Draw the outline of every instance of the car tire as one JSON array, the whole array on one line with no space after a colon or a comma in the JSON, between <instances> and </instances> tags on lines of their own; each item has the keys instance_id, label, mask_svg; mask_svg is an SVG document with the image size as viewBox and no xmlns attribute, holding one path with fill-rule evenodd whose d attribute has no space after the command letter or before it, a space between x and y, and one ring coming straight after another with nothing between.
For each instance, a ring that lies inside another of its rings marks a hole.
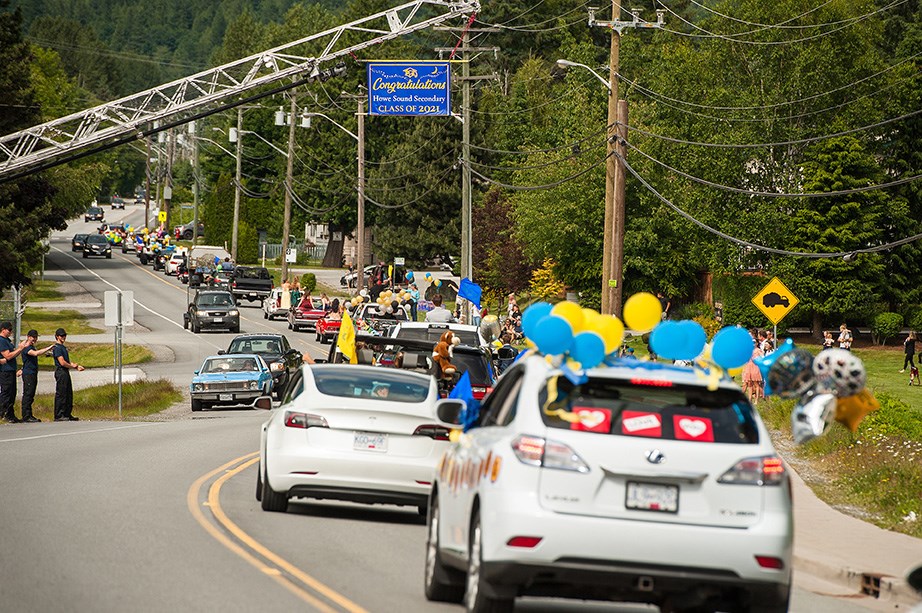
<instances>
[{"instance_id":1,"label":"car tire","mask_svg":"<svg viewBox=\"0 0 922 613\"><path fill-rule=\"evenodd\" d=\"M193 412L197 412L202 410L202 401L194 398L191 401L191 409Z\"/></svg>"},{"instance_id":2,"label":"car tire","mask_svg":"<svg viewBox=\"0 0 922 613\"><path fill-rule=\"evenodd\" d=\"M293 327L291 322L289 319L288 324L288 328L289 330L293 330Z\"/></svg>"},{"instance_id":3,"label":"car tire","mask_svg":"<svg viewBox=\"0 0 922 613\"><path fill-rule=\"evenodd\" d=\"M239 323L238 325L232 328L231 331L232 332L236 334L239 334L240 332L240 328Z\"/></svg>"},{"instance_id":4,"label":"car tire","mask_svg":"<svg viewBox=\"0 0 922 613\"><path fill-rule=\"evenodd\" d=\"M111 253L107 253L109 254L106 254L106 259L111 259L112 257Z\"/></svg>"},{"instance_id":5,"label":"car tire","mask_svg":"<svg viewBox=\"0 0 922 613\"><path fill-rule=\"evenodd\" d=\"M183 317L183 328L184 330L188 330L189 326L189 321L187 317Z\"/></svg>"},{"instance_id":6,"label":"car tire","mask_svg":"<svg viewBox=\"0 0 922 613\"><path fill-rule=\"evenodd\" d=\"M444 565L441 560L438 530L440 520L437 494L433 494L431 507L429 509L429 519L427 530L426 555L424 577L424 590L427 600L439 602L462 603L464 595L464 579L457 571ZM420 506L421 510L426 508Z\"/></svg>"},{"instance_id":7,"label":"car tire","mask_svg":"<svg viewBox=\"0 0 922 613\"><path fill-rule=\"evenodd\" d=\"M274 491L269 483L267 475L264 475L262 486L261 507L264 511L284 513L287 512L288 502L288 497L286 493L281 493Z\"/></svg>"},{"instance_id":8,"label":"car tire","mask_svg":"<svg viewBox=\"0 0 922 613\"><path fill-rule=\"evenodd\" d=\"M467 613L512 613L514 606L514 598L491 598L486 595L488 585L481 575L480 571L482 567L482 529L479 514L475 512L471 522L470 540L467 575L465 589L464 602Z\"/></svg>"},{"instance_id":9,"label":"car tire","mask_svg":"<svg viewBox=\"0 0 922 613\"><path fill-rule=\"evenodd\" d=\"M257 501L262 501L262 487L263 489L262 480L262 474L261 463L258 463L257 468L256 494L255 495Z\"/></svg>"},{"instance_id":10,"label":"car tire","mask_svg":"<svg viewBox=\"0 0 922 613\"><path fill-rule=\"evenodd\" d=\"M264 311L264 319L268 320L269 318L269 317L268 313Z\"/></svg>"},{"instance_id":11,"label":"car tire","mask_svg":"<svg viewBox=\"0 0 922 613\"><path fill-rule=\"evenodd\" d=\"M196 334L198 334L201 330L201 329L198 323L193 319L191 323L192 332Z\"/></svg>"}]
</instances>

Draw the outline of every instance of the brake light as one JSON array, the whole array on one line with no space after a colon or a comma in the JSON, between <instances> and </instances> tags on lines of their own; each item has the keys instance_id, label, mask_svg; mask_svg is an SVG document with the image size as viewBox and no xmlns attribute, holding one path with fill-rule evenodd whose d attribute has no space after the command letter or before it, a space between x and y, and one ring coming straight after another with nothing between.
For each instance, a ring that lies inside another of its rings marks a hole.
<instances>
[{"instance_id":1,"label":"brake light","mask_svg":"<svg viewBox=\"0 0 922 613\"><path fill-rule=\"evenodd\" d=\"M476 386L472 388L472 394L476 400L483 400L486 395L491 391L492 391L492 387Z\"/></svg>"},{"instance_id":2,"label":"brake light","mask_svg":"<svg viewBox=\"0 0 922 613\"><path fill-rule=\"evenodd\" d=\"M784 567L784 563L782 559L771 556L764 556L756 555L755 558L760 567L777 570L782 570Z\"/></svg>"},{"instance_id":3,"label":"brake light","mask_svg":"<svg viewBox=\"0 0 922 613\"><path fill-rule=\"evenodd\" d=\"M285 427L308 429L306 428L316 427L329 428L328 424L324 417L311 414L291 411L287 411L285 415Z\"/></svg>"},{"instance_id":4,"label":"brake light","mask_svg":"<svg viewBox=\"0 0 922 613\"><path fill-rule=\"evenodd\" d=\"M512 441L512 448L517 458L523 463L528 465L554 469L575 471L582 473L588 473L590 469L584 460L571 448L567 445L556 441L549 441L543 438L521 435Z\"/></svg>"},{"instance_id":5,"label":"brake light","mask_svg":"<svg viewBox=\"0 0 922 613\"><path fill-rule=\"evenodd\" d=\"M718 483L730 484L755 485L759 486L770 485L774 486L779 485L784 481L785 470L782 460L776 456L749 457L740 461L718 479Z\"/></svg>"},{"instance_id":6,"label":"brake light","mask_svg":"<svg viewBox=\"0 0 922 613\"><path fill-rule=\"evenodd\" d=\"M529 548L535 548L543 539L542 537L528 536L517 536L511 538L507 541L506 545L510 547Z\"/></svg>"},{"instance_id":7,"label":"brake light","mask_svg":"<svg viewBox=\"0 0 922 613\"><path fill-rule=\"evenodd\" d=\"M237 284L236 285L236 281L234 281L231 284L231 286L232 288L236 288Z\"/></svg>"},{"instance_id":8,"label":"brake light","mask_svg":"<svg viewBox=\"0 0 922 613\"><path fill-rule=\"evenodd\" d=\"M450 430L442 426L431 424L427 424L418 426L413 433L413 435L426 436L438 441L448 441L449 439Z\"/></svg>"},{"instance_id":9,"label":"brake light","mask_svg":"<svg viewBox=\"0 0 922 613\"><path fill-rule=\"evenodd\" d=\"M632 378L630 381L632 385L637 385L655 387L672 387L674 382L666 380L649 379L637 378Z\"/></svg>"}]
</instances>

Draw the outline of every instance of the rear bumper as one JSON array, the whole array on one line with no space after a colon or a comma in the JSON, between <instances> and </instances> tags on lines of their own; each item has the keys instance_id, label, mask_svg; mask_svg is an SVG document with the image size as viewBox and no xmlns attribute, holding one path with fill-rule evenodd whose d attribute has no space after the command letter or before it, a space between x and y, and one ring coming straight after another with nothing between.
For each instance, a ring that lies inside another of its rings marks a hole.
<instances>
[{"instance_id":1,"label":"rear bumper","mask_svg":"<svg viewBox=\"0 0 922 613\"><path fill-rule=\"evenodd\" d=\"M237 297L249 300L263 300L269 297L271 291L263 290L254 290L236 289L232 289L232 294Z\"/></svg>"}]
</instances>

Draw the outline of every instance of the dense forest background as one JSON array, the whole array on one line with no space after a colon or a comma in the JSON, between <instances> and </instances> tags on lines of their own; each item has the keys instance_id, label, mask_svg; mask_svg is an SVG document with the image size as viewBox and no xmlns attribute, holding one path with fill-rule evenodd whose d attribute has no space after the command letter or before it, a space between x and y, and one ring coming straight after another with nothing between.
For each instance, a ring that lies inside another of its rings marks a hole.
<instances>
[{"instance_id":1,"label":"dense forest background","mask_svg":"<svg viewBox=\"0 0 922 613\"><path fill-rule=\"evenodd\" d=\"M634 2L651 21L663 9L666 26L659 30L626 30L622 38L619 94L629 102L625 291L664 291L691 312L708 311L707 298L723 302L725 321L765 325L748 300L769 276L780 275L803 303L784 324L822 326L841 319L864 323L883 311L897 311L909 325L922 329L922 249L914 242L890 249L889 243L922 232L922 151L922 90L919 72L922 51L920 0L686 0L664 3ZM492 295L529 290L539 295L569 288L588 306L598 306L601 274L607 91L587 70L557 68L558 57L585 63L607 78L609 31L587 25L587 3L579 0L485 0L473 26L498 30L472 34L473 45L499 49L474 56L472 73L497 75L475 85L472 107L475 277ZM0 104L11 110L0 123L4 133L156 85L382 10L396 1L296 2L285 0L155 0L147 2L104 0L0 0ZM414 263L438 253L460 252L460 123L451 118L371 118L366 122L369 214L377 257L405 256ZM143 175L143 154L125 147L0 188L0 212L18 211L38 225L19 238L0 237L25 257L1 265L0 286L27 280L42 231L60 227L94 196L133 189ZM319 119L297 133L294 228L311 220L350 234L355 226L355 141L329 122ZM322 112L354 131L356 100L365 76L363 60L379 58L437 59L435 48L456 46L456 32L428 31L367 50L349 62L344 76L303 87L298 102L306 112ZM257 139L247 139L244 160L246 197L240 229L242 257L255 257L257 230L280 237L285 161ZM208 240L224 240L230 232L234 160L209 143L201 142L204 210ZM244 127L283 147L288 131L273 124L273 112L288 102L278 96L245 113ZM198 132L227 147L226 131L237 119L230 111L207 119ZM178 194L191 198L192 167L178 162L173 169ZM786 253L859 253L852 258L794 257Z\"/></svg>"}]
</instances>

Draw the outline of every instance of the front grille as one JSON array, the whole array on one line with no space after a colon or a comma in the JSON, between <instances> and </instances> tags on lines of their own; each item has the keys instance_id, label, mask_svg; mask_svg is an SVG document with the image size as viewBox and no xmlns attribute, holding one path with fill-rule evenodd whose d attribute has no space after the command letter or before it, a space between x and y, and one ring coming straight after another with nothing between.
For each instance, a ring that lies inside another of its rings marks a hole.
<instances>
[{"instance_id":1,"label":"front grille","mask_svg":"<svg viewBox=\"0 0 922 613\"><path fill-rule=\"evenodd\" d=\"M226 315L226 313L222 312L211 312L207 314L213 317L222 317Z\"/></svg>"},{"instance_id":2,"label":"front grille","mask_svg":"<svg viewBox=\"0 0 922 613\"><path fill-rule=\"evenodd\" d=\"M203 387L203 391L246 391L248 388L249 382L214 382L212 383L205 383Z\"/></svg>"}]
</instances>

